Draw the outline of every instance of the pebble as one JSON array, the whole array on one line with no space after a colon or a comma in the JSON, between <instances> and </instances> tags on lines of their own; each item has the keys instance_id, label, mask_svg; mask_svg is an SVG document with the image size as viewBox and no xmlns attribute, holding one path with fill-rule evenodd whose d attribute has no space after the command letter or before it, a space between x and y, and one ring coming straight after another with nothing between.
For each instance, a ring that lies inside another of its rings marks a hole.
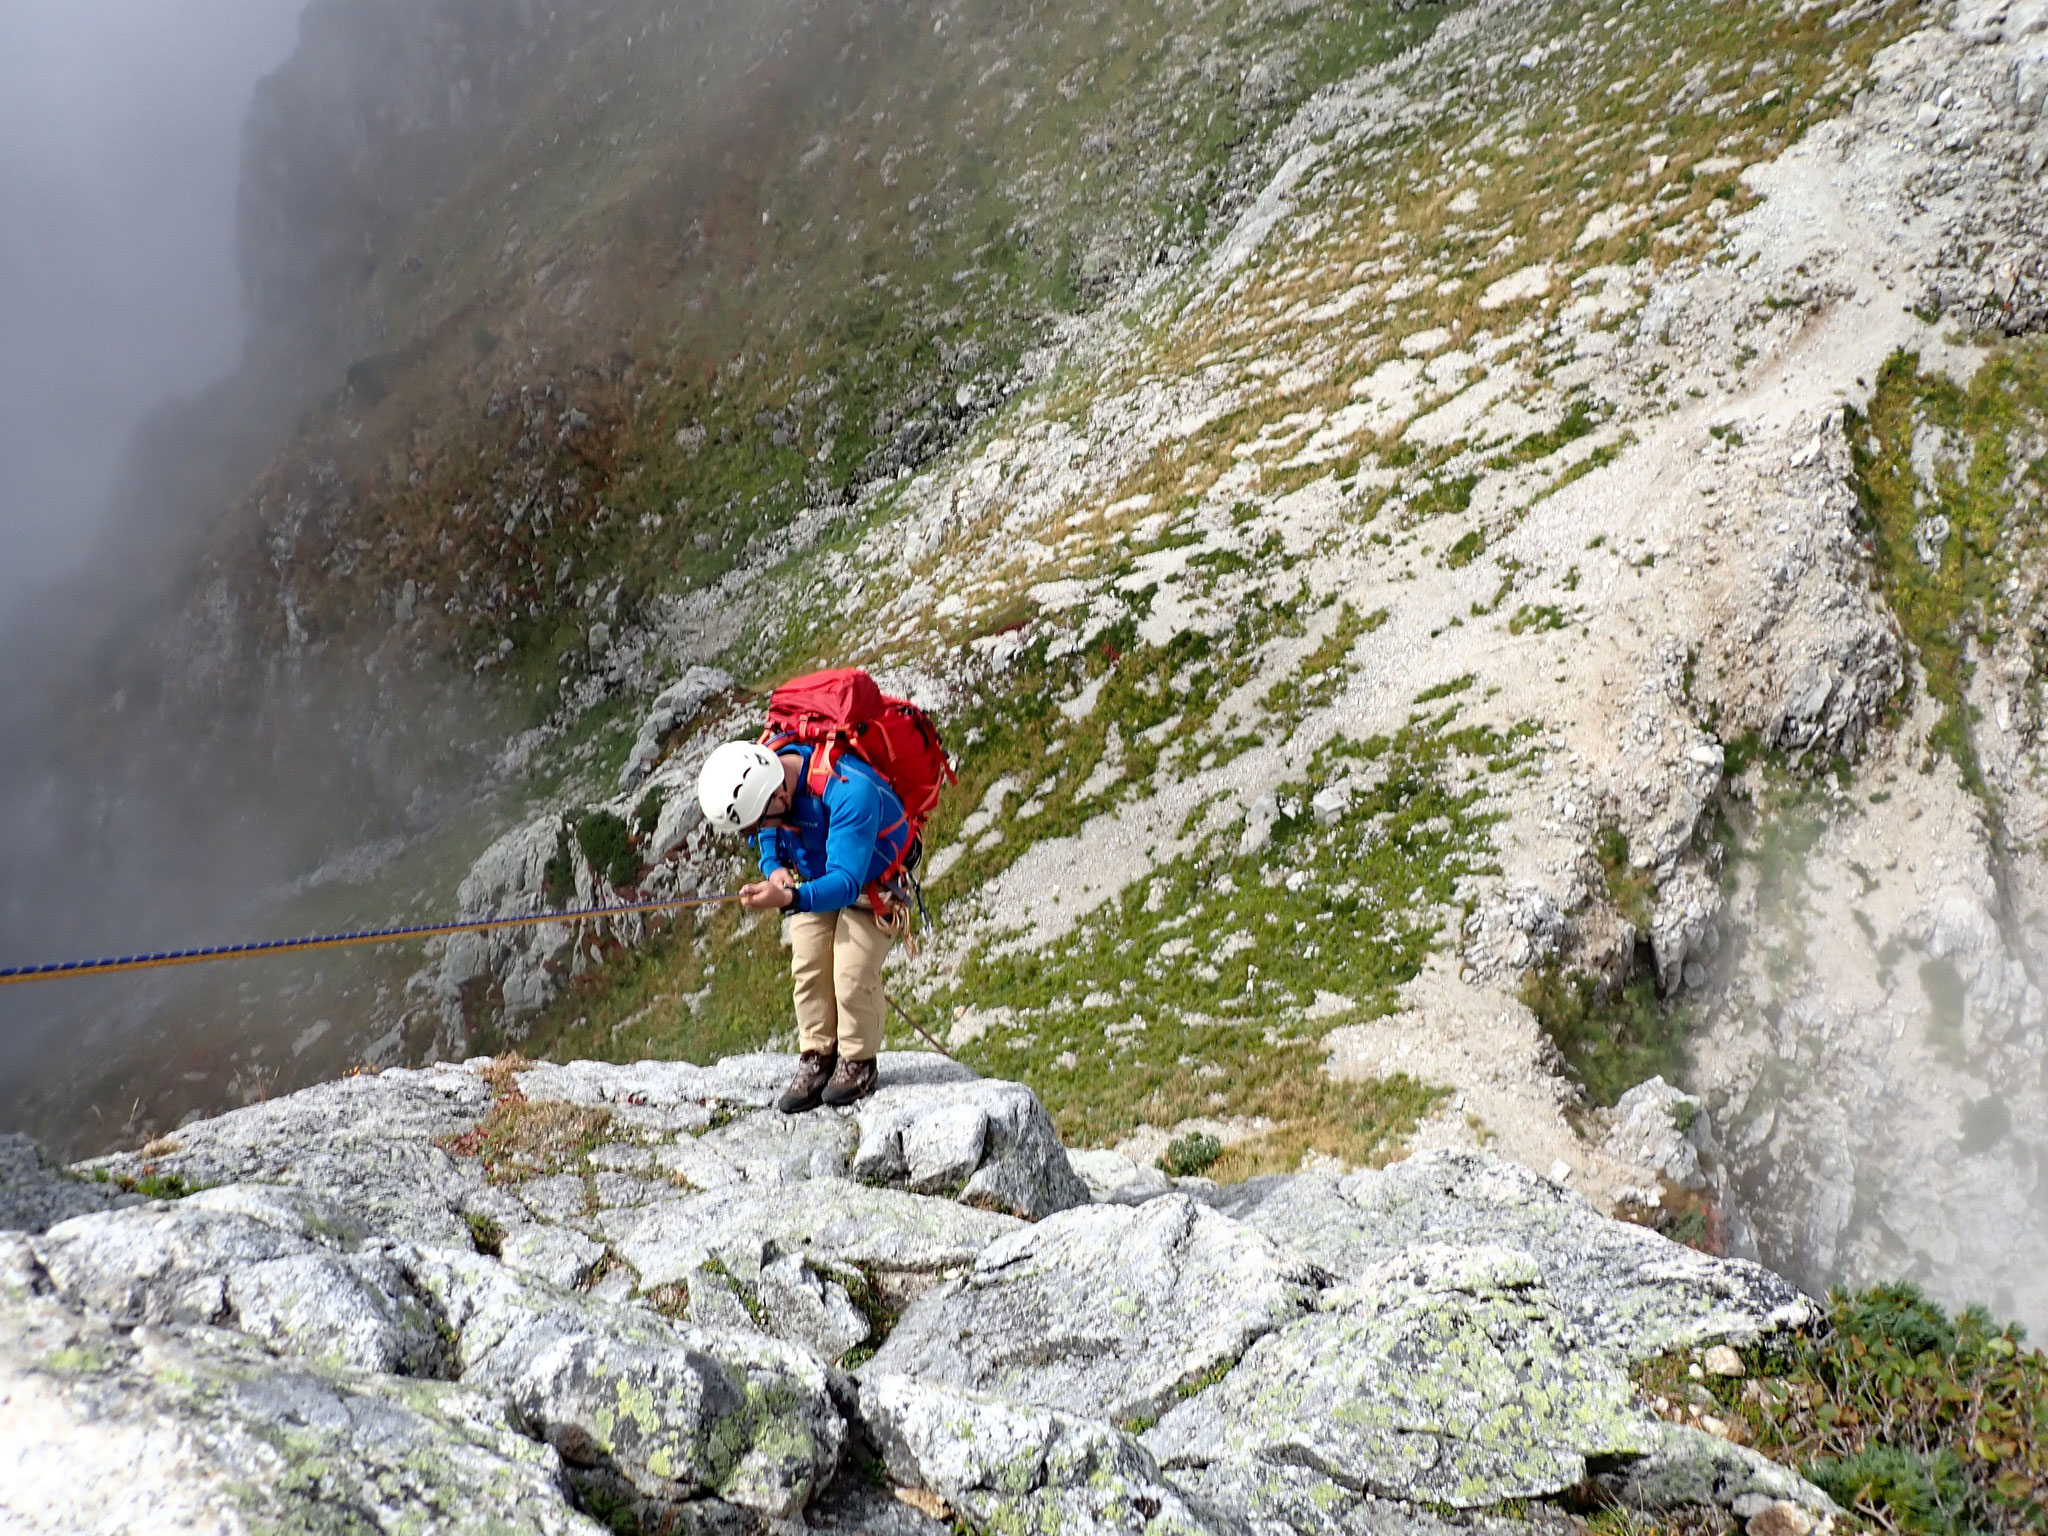
<instances>
[{"instance_id":1,"label":"pebble","mask_svg":"<svg viewBox=\"0 0 2048 1536\"><path fill-rule=\"evenodd\" d=\"M1704 1354L1702 1364L1707 1374L1726 1378L1739 1378L1747 1374L1740 1356L1732 1347L1724 1344L1711 1347Z\"/></svg>"}]
</instances>

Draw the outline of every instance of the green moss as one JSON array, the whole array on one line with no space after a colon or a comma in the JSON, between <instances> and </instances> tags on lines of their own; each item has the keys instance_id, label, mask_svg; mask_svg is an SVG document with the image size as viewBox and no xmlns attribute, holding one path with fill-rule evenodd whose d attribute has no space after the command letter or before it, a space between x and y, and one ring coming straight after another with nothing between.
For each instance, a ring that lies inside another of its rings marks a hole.
<instances>
[{"instance_id":1,"label":"green moss","mask_svg":"<svg viewBox=\"0 0 2048 1536\"><path fill-rule=\"evenodd\" d=\"M1454 542L1445 553L1445 564L1452 569L1459 569L1475 560L1485 550L1485 539L1482 530L1473 529Z\"/></svg>"},{"instance_id":2,"label":"green moss","mask_svg":"<svg viewBox=\"0 0 2048 1536\"><path fill-rule=\"evenodd\" d=\"M856 1266L835 1266L818 1273L842 1286L855 1307L867 1321L870 1331L867 1338L847 1352L839 1362L841 1368L850 1371L855 1370L873 1356L887 1339L898 1321L899 1314L884 1301L872 1273Z\"/></svg>"},{"instance_id":3,"label":"green moss","mask_svg":"<svg viewBox=\"0 0 2048 1536\"><path fill-rule=\"evenodd\" d=\"M505 1233L502 1225L490 1216L467 1211L463 1218L468 1228L475 1252L496 1258L501 1255Z\"/></svg>"},{"instance_id":4,"label":"green moss","mask_svg":"<svg viewBox=\"0 0 2048 1536\"><path fill-rule=\"evenodd\" d=\"M162 1172L146 1164L143 1171L136 1175L114 1174L111 1181L123 1190L154 1200L179 1200L198 1192L208 1186L174 1172Z\"/></svg>"}]
</instances>

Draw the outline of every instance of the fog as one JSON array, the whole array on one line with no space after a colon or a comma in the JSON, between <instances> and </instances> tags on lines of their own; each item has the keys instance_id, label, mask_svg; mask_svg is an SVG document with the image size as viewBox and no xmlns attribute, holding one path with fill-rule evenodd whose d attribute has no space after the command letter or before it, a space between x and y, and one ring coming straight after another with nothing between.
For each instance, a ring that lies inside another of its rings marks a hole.
<instances>
[{"instance_id":1,"label":"fog","mask_svg":"<svg viewBox=\"0 0 2048 1536\"><path fill-rule=\"evenodd\" d=\"M145 595L138 571L190 547L172 489L137 482L129 445L143 419L170 400L190 396L235 371L245 340L237 219L243 124L258 82L292 53L305 0L0 0L0 550L0 965L240 936L256 899L375 824L374 798L360 796L357 816L323 816L314 837L294 807L343 799L236 719L169 721L159 715L108 731L92 660L102 639L119 633ZM180 973L174 977L0 989L0 1126L31 1129L74 1154L115 1137L94 1099L133 1095L228 1054L231 1027L279 1029L269 994L235 1001Z\"/></svg>"},{"instance_id":2,"label":"fog","mask_svg":"<svg viewBox=\"0 0 2048 1536\"><path fill-rule=\"evenodd\" d=\"M305 0L0 0L0 549L0 619L29 591L80 562L101 519L126 442L146 410L228 373L243 341L235 223L241 124L257 80L289 55Z\"/></svg>"}]
</instances>

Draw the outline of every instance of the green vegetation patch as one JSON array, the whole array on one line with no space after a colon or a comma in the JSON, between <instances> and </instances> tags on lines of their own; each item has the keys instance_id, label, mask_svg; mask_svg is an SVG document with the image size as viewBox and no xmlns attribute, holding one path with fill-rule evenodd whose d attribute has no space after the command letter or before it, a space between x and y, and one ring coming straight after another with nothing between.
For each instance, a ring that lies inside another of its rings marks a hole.
<instances>
[{"instance_id":1,"label":"green vegetation patch","mask_svg":"<svg viewBox=\"0 0 2048 1536\"><path fill-rule=\"evenodd\" d=\"M2048 1531L2048 1355L2025 1346L2022 1329L1995 1324L1981 1307L1950 1315L1909 1283L1831 1295L1827 1322L1810 1334L1774 1339L1742 1351L1745 1376L1690 1378L1685 1357L1666 1356L1639 1369L1639 1384L1673 1418L1704 1393L1736 1437L1775 1459L1797 1467L1848 1511L1849 1529L1931 1536L2011 1536Z\"/></svg>"},{"instance_id":2,"label":"green vegetation patch","mask_svg":"<svg viewBox=\"0 0 2048 1536\"><path fill-rule=\"evenodd\" d=\"M176 1173L157 1170L153 1165L145 1164L142 1172L135 1175L112 1173L103 1169L94 1170L92 1176L96 1182L111 1183L125 1192L137 1194L152 1200L180 1200L209 1186Z\"/></svg>"},{"instance_id":3,"label":"green vegetation patch","mask_svg":"<svg viewBox=\"0 0 2048 1536\"><path fill-rule=\"evenodd\" d=\"M1174 1177L1188 1177L1205 1173L1223 1156L1225 1149L1221 1141L1206 1132L1192 1132L1171 1140L1158 1162L1160 1170Z\"/></svg>"},{"instance_id":4,"label":"green vegetation patch","mask_svg":"<svg viewBox=\"0 0 2048 1536\"><path fill-rule=\"evenodd\" d=\"M1531 971L1522 984L1521 998L1594 1104L1611 1107L1630 1088L1657 1074L1674 1080L1688 1064L1684 1009L1657 996L1654 978L1644 970L1619 983L1554 966Z\"/></svg>"},{"instance_id":5,"label":"green vegetation patch","mask_svg":"<svg viewBox=\"0 0 2048 1536\"><path fill-rule=\"evenodd\" d=\"M1335 627L1288 678L1273 687L1262 701L1262 707L1271 718L1291 724L1300 721L1309 712L1332 702L1348 676L1344 664L1356 640L1384 623L1388 614L1382 609L1361 617L1348 603L1342 607Z\"/></svg>"},{"instance_id":6,"label":"green vegetation patch","mask_svg":"<svg viewBox=\"0 0 2048 1536\"><path fill-rule=\"evenodd\" d=\"M606 1139L613 1121L609 1110L559 1101L530 1102L517 1085L516 1069L526 1064L521 1058L503 1058L494 1070L495 1099L481 1120L472 1129L437 1143L454 1155L478 1158L490 1182L509 1185L531 1177L583 1169L589 1154ZM485 1237L472 1229L481 1249Z\"/></svg>"},{"instance_id":7,"label":"green vegetation patch","mask_svg":"<svg viewBox=\"0 0 2048 1536\"><path fill-rule=\"evenodd\" d=\"M1620 977L1598 977L1553 964L1527 973L1520 995L1594 1105L1612 1106L1628 1089L1656 1074L1675 1081L1690 1062L1685 1040L1689 1021L1683 1005L1658 997L1655 978L1641 960L1657 894L1652 872L1634 867L1627 836L1611 825L1595 835L1594 853L1610 902L1638 934L1637 951Z\"/></svg>"},{"instance_id":8,"label":"green vegetation patch","mask_svg":"<svg viewBox=\"0 0 2048 1536\"><path fill-rule=\"evenodd\" d=\"M1621 915L1641 934L1647 934L1657 893L1653 871L1634 867L1628 838L1618 827L1608 826L1599 831L1594 844L1595 855L1610 898Z\"/></svg>"},{"instance_id":9,"label":"green vegetation patch","mask_svg":"<svg viewBox=\"0 0 2048 1536\"><path fill-rule=\"evenodd\" d=\"M633 843L632 832L625 820L614 812L600 809L583 814L576 820L576 840L591 868L616 888L630 887L637 879L642 865Z\"/></svg>"},{"instance_id":10,"label":"green vegetation patch","mask_svg":"<svg viewBox=\"0 0 2048 1536\"><path fill-rule=\"evenodd\" d=\"M1064 937L1032 953L978 950L930 1000L942 1007L996 1011L1003 1021L962 1053L977 1070L1029 1082L1072 1144L1111 1143L1140 1123L1168 1125L1203 1116L1263 1117L1273 1129L1222 1152L1211 1171L1221 1179L1296 1166L1310 1150L1363 1166L1388 1157L1440 1092L1402 1076L1359 1082L1332 1080L1324 1068L1323 1019L1387 1012L1458 914L1462 881L1494 868L1484 778L1521 762L1527 729L1454 728L1448 711L1415 719L1392 736L1330 743L1312 761L1308 783L1283 790L1266 845L1241 854L1235 824L1081 917ZM1347 809L1327 823L1308 813L1307 794L1340 779L1352 791Z\"/></svg>"},{"instance_id":11,"label":"green vegetation patch","mask_svg":"<svg viewBox=\"0 0 2048 1536\"><path fill-rule=\"evenodd\" d=\"M1999 347L1963 386L1938 371L1922 372L1916 355L1896 353L1880 372L1867 415L1852 421L1850 434L1862 506L1884 592L1923 665L1928 690L1943 711L1932 745L1954 760L1972 789L1989 802L1991 797L1972 744L1968 693L1974 651L1995 643L2013 625L2006 580L2043 559L2043 494L2048 491L2048 344L2036 338Z\"/></svg>"}]
</instances>

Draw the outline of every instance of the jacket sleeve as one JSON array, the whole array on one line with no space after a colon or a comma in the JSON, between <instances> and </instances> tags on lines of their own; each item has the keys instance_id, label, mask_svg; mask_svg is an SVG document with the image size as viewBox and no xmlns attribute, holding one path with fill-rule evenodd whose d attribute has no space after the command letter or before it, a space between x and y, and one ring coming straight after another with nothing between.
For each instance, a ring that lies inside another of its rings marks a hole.
<instances>
[{"instance_id":1,"label":"jacket sleeve","mask_svg":"<svg viewBox=\"0 0 2048 1536\"><path fill-rule=\"evenodd\" d=\"M753 839L760 868L764 874L773 874L775 870L785 867L789 864L782 856L780 847L779 828L763 826L754 834Z\"/></svg>"},{"instance_id":2,"label":"jacket sleeve","mask_svg":"<svg viewBox=\"0 0 2048 1536\"><path fill-rule=\"evenodd\" d=\"M877 788L862 775L852 774L829 782L825 797L827 817L826 872L798 887L795 910L806 912L834 911L850 905L860 897L871 870L882 825L882 798Z\"/></svg>"}]
</instances>

